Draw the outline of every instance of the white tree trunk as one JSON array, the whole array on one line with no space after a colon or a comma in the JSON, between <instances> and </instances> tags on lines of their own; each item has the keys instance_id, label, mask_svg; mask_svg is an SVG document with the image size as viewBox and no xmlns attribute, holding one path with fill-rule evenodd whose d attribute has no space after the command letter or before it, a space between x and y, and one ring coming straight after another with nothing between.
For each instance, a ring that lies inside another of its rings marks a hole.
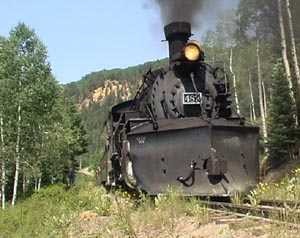
<instances>
[{"instance_id":1,"label":"white tree trunk","mask_svg":"<svg viewBox=\"0 0 300 238\"><path fill-rule=\"evenodd\" d=\"M27 171L23 170L23 178L22 189L24 193L26 190L26 172Z\"/></svg>"},{"instance_id":2,"label":"white tree trunk","mask_svg":"<svg viewBox=\"0 0 300 238\"><path fill-rule=\"evenodd\" d=\"M40 190L41 186L41 177L39 177L38 180L38 184L37 189Z\"/></svg>"},{"instance_id":3,"label":"white tree trunk","mask_svg":"<svg viewBox=\"0 0 300 238\"><path fill-rule=\"evenodd\" d=\"M34 190L37 191L38 189L38 179L36 177L35 181L34 185L35 184Z\"/></svg>"},{"instance_id":4,"label":"white tree trunk","mask_svg":"<svg viewBox=\"0 0 300 238\"><path fill-rule=\"evenodd\" d=\"M21 132L21 124L22 120L21 113L21 104L19 101L18 109L18 113L17 130L17 136L16 147L16 151L15 170L14 183L13 190L12 205L14 205L16 204L18 185L19 174L20 166L20 150Z\"/></svg>"},{"instance_id":5,"label":"white tree trunk","mask_svg":"<svg viewBox=\"0 0 300 238\"><path fill-rule=\"evenodd\" d=\"M252 87L251 80L251 73L249 70L249 82L250 96L251 102L250 106L251 110L251 117L255 122L256 118L256 114L255 109L254 99Z\"/></svg>"},{"instance_id":6,"label":"white tree trunk","mask_svg":"<svg viewBox=\"0 0 300 238\"><path fill-rule=\"evenodd\" d=\"M293 25L291 12L290 9L290 1L288 0L286 0L286 7L288 15L289 26L291 42L291 48L295 73L298 85L298 90L300 94L300 73L297 56L295 40Z\"/></svg>"},{"instance_id":7,"label":"white tree trunk","mask_svg":"<svg viewBox=\"0 0 300 238\"><path fill-rule=\"evenodd\" d=\"M264 80L262 78L262 85L263 99L264 107L265 119L267 119L267 104L266 93Z\"/></svg>"},{"instance_id":8,"label":"white tree trunk","mask_svg":"<svg viewBox=\"0 0 300 238\"><path fill-rule=\"evenodd\" d=\"M262 123L263 138L265 146L265 153L269 152L268 151L267 146L266 148L267 140L267 127L266 123L264 106L263 97L262 80L261 71L260 52L260 43L258 38L257 40L257 47L256 51L257 55L257 65L258 81L259 97L260 111Z\"/></svg>"},{"instance_id":9,"label":"white tree trunk","mask_svg":"<svg viewBox=\"0 0 300 238\"><path fill-rule=\"evenodd\" d=\"M282 9L281 4L281 0L278 0L278 9L279 15L278 13L279 19L280 32L281 38L282 56L286 74L289 86L290 96L292 101L294 105L296 105L296 101L293 89L292 80L290 69L290 67L287 55L287 48L285 35L285 31L283 21ZM296 125L298 125L298 119L296 114L294 114L294 117L296 121Z\"/></svg>"},{"instance_id":10,"label":"white tree trunk","mask_svg":"<svg viewBox=\"0 0 300 238\"><path fill-rule=\"evenodd\" d=\"M236 77L233 71L232 63L233 57L233 52L231 47L230 49L230 66L229 64L230 71L232 75L233 82L234 96L236 107L237 113L240 114L239 102L238 97L237 89L236 84Z\"/></svg>"},{"instance_id":11,"label":"white tree trunk","mask_svg":"<svg viewBox=\"0 0 300 238\"><path fill-rule=\"evenodd\" d=\"M6 181L6 162L4 156L5 156L4 149L4 131L3 118L1 113L0 116L0 130L1 146L2 156L3 154L1 168L2 172L1 179L1 193L2 209L5 209L5 205L6 199L5 195Z\"/></svg>"}]
</instances>

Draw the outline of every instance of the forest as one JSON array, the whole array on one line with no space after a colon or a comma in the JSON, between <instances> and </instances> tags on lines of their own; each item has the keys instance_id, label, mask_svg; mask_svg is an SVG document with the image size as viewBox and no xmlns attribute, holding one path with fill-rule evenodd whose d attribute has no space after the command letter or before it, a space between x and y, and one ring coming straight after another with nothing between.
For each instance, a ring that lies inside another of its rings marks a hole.
<instances>
[{"instance_id":1,"label":"forest","mask_svg":"<svg viewBox=\"0 0 300 238\"><path fill-rule=\"evenodd\" d=\"M101 103L94 101L87 107L82 106L84 101L91 98L93 92L99 88L107 87L106 81L115 81L127 87L133 98L144 76L149 69L163 68L167 65L168 59L158 60L123 69L104 70L88 74L79 81L60 86L51 72L51 67L47 60L46 48L35 33L24 24L21 23L10 32L9 38L0 37L0 152L1 174L1 191L2 209L8 200L14 205L18 197L25 197L42 187L47 186L57 181L68 183L69 168L88 167L95 169L102 155L106 138L104 125L111 106L124 100L121 89L117 96L106 91L105 98ZM223 13L215 29L208 30L202 37L202 43L207 62L216 67L223 66L230 77L232 106L237 113L246 117L248 124L260 125L261 141L261 168L265 171L283 162L299 157L300 77L298 58L300 54L300 34L299 15L300 7L297 0L241 0L236 10Z\"/></svg>"},{"instance_id":2,"label":"forest","mask_svg":"<svg viewBox=\"0 0 300 238\"><path fill-rule=\"evenodd\" d=\"M50 65L47 61L47 55L46 48L34 32L23 23L19 23L10 33L8 38L0 37L0 151L1 173L1 192L2 208L4 209L8 200L15 205L18 198L29 196L36 190L49 185L55 182L68 183L68 171L77 167L75 156L86 152L87 138L80 116L72 102L64 97L62 88L52 74Z\"/></svg>"}]
</instances>

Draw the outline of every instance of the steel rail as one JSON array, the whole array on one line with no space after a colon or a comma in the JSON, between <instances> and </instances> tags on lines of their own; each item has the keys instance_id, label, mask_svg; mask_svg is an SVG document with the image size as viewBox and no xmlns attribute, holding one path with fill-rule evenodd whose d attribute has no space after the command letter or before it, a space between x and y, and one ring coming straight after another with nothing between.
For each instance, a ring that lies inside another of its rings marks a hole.
<instances>
[{"instance_id":1,"label":"steel rail","mask_svg":"<svg viewBox=\"0 0 300 238\"><path fill-rule=\"evenodd\" d=\"M300 210L290 211L284 207L268 206L264 205L252 206L249 204L235 204L224 202L201 201L201 204L205 205L209 209L213 211L221 211L226 212L223 214L230 214L234 215L238 218L246 218L263 221L265 222L283 225L286 225L292 228L300 229L300 224L297 223L300 221ZM284 221L279 220L283 219Z\"/></svg>"},{"instance_id":2,"label":"steel rail","mask_svg":"<svg viewBox=\"0 0 300 238\"><path fill-rule=\"evenodd\" d=\"M287 208L285 207L294 208L300 208L300 201L282 200L277 200L263 199L258 202L258 205L272 206L276 207L280 207ZM243 201L243 203L246 203L251 204L251 200L249 198L245 198Z\"/></svg>"}]
</instances>

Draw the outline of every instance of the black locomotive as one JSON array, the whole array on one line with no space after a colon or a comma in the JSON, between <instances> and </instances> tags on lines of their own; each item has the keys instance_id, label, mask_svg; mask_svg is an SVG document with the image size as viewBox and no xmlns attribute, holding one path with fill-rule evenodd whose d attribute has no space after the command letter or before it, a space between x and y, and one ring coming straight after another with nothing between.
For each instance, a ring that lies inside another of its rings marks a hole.
<instances>
[{"instance_id":1,"label":"black locomotive","mask_svg":"<svg viewBox=\"0 0 300 238\"><path fill-rule=\"evenodd\" d=\"M170 187L181 190L183 195L209 196L229 196L237 192L246 191L250 189L258 183L259 171L258 145L259 135L259 128L245 125L245 120L232 112L231 106L228 77L223 69L212 67L204 61L204 54L199 43L189 39L191 35L191 25L186 22L173 22L164 27L166 39L169 44L169 66L163 69L149 70L144 76L143 82L134 99L116 105L112 108L107 125L108 135L105 155L100 162L97 173L97 181L110 186L125 184L129 187L143 190L152 195L163 193Z\"/></svg>"}]
</instances>

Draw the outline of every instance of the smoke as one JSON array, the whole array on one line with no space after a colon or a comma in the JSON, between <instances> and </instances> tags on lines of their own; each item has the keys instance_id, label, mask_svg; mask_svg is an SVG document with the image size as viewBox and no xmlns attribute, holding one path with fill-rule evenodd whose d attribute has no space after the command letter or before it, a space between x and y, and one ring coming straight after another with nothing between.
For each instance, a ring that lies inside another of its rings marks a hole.
<instances>
[{"instance_id":1,"label":"smoke","mask_svg":"<svg viewBox=\"0 0 300 238\"><path fill-rule=\"evenodd\" d=\"M197 16L201 11L203 3L204 0L155 0L156 4L159 6L160 10L160 14L163 24L167 24L171 22L178 21L186 21L196 26L197 24L197 20L196 22Z\"/></svg>"},{"instance_id":2,"label":"smoke","mask_svg":"<svg viewBox=\"0 0 300 238\"><path fill-rule=\"evenodd\" d=\"M161 20L163 25L169 24L170 22L179 21L186 21L191 23L193 29L199 32L203 33L207 30L214 26L219 18L224 12L237 7L240 0L147 0L143 5L143 9L153 9L159 11Z\"/></svg>"}]
</instances>

